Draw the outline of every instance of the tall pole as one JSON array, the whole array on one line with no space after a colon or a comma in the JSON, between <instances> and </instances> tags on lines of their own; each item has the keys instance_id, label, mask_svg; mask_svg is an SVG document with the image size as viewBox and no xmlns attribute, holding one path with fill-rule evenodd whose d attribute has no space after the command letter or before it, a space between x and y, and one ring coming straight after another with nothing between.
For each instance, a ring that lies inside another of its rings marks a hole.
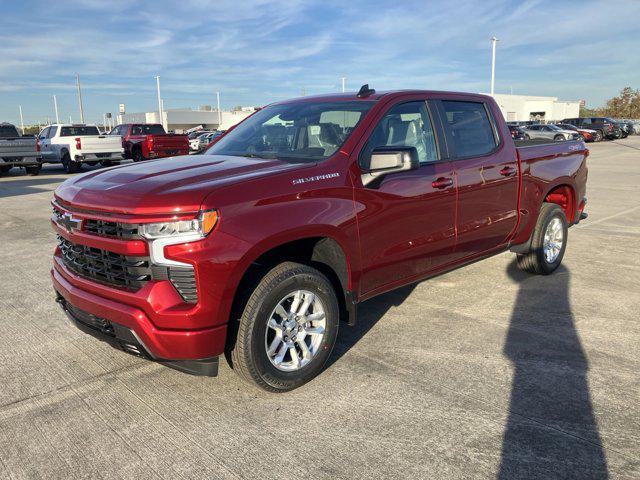
<instances>
[{"instance_id":1,"label":"tall pole","mask_svg":"<svg viewBox=\"0 0 640 480\"><path fill-rule=\"evenodd\" d=\"M19 110L21 126L22 134L23 136L25 131L24 125L23 114L22 107L23 106L19 105Z\"/></svg>"},{"instance_id":2,"label":"tall pole","mask_svg":"<svg viewBox=\"0 0 640 480\"><path fill-rule=\"evenodd\" d=\"M342 92L344 93L346 90L346 77L341 77L342 85Z\"/></svg>"},{"instance_id":3,"label":"tall pole","mask_svg":"<svg viewBox=\"0 0 640 480\"><path fill-rule=\"evenodd\" d=\"M160 86L160 76L155 76L157 85L157 94L158 106L159 118L160 122L163 126L164 128L163 113Z\"/></svg>"},{"instance_id":4,"label":"tall pole","mask_svg":"<svg viewBox=\"0 0 640 480\"><path fill-rule=\"evenodd\" d=\"M78 98L79 104L80 116L80 120L83 125L85 121L84 117L84 113L82 97L80 81L79 74L76 75L77 87Z\"/></svg>"},{"instance_id":5,"label":"tall pole","mask_svg":"<svg viewBox=\"0 0 640 480\"><path fill-rule=\"evenodd\" d=\"M494 97L495 70L495 66L496 48L496 44L499 39L494 36L491 38L492 44L492 55L491 74L491 78L490 95Z\"/></svg>"},{"instance_id":6,"label":"tall pole","mask_svg":"<svg viewBox=\"0 0 640 480\"><path fill-rule=\"evenodd\" d=\"M59 113L58 108L56 95L53 95L54 106L55 110L56 119L56 123L60 123L59 117Z\"/></svg>"},{"instance_id":7,"label":"tall pole","mask_svg":"<svg viewBox=\"0 0 640 480\"><path fill-rule=\"evenodd\" d=\"M217 100L218 121L218 129L222 128L221 127L222 119L221 111L220 98L220 91L216 92Z\"/></svg>"}]
</instances>

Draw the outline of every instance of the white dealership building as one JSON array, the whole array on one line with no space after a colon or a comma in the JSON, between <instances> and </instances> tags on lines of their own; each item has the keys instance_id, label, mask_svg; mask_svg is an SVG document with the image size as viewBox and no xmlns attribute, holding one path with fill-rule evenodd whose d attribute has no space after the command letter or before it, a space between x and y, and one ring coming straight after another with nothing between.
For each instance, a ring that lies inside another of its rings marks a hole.
<instances>
[{"instance_id":1,"label":"white dealership building","mask_svg":"<svg viewBox=\"0 0 640 480\"><path fill-rule=\"evenodd\" d=\"M196 109L170 109L163 111L162 122L158 111L134 113L126 113L118 116L118 123L162 123L168 131L180 133L193 128L201 127L211 130L225 130L238 123L256 110L252 107L244 107L241 109L231 111L217 110L207 106Z\"/></svg>"},{"instance_id":2,"label":"white dealership building","mask_svg":"<svg viewBox=\"0 0 640 480\"><path fill-rule=\"evenodd\" d=\"M529 96L521 95L498 94L494 94L494 98L500 107L504 117L508 122L519 121L539 120L544 121L558 121L567 118L579 117L580 101L574 100L567 101L558 99L558 97Z\"/></svg>"}]
</instances>

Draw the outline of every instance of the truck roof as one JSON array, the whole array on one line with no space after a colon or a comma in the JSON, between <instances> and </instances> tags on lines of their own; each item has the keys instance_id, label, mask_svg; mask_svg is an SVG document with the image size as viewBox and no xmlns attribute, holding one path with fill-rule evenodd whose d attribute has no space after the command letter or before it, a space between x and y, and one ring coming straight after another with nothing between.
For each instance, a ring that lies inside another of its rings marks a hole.
<instances>
[{"instance_id":1,"label":"truck roof","mask_svg":"<svg viewBox=\"0 0 640 480\"><path fill-rule=\"evenodd\" d=\"M281 104L301 102L323 102L330 101L334 102L347 101L377 101L384 97L389 98L404 95L434 95L474 97L484 99L491 98L490 96L481 94L473 93L446 91L412 89L405 90L392 90L376 92L365 97L358 97L357 92L335 93L300 97L292 99L276 102L273 104Z\"/></svg>"}]
</instances>

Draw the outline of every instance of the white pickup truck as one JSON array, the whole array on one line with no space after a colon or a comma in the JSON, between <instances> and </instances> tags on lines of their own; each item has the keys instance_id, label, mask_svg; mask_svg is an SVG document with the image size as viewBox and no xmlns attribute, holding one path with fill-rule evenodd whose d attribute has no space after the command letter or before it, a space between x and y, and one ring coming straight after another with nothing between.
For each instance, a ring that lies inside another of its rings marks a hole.
<instances>
[{"instance_id":1,"label":"white pickup truck","mask_svg":"<svg viewBox=\"0 0 640 480\"><path fill-rule=\"evenodd\" d=\"M42 162L47 163L61 163L67 173L74 173L79 171L83 162L91 165L95 165L100 162L107 167L124 159L124 152L121 136L101 135L96 125L72 124L54 124L44 128L38 136L39 147L42 155Z\"/></svg>"}]
</instances>

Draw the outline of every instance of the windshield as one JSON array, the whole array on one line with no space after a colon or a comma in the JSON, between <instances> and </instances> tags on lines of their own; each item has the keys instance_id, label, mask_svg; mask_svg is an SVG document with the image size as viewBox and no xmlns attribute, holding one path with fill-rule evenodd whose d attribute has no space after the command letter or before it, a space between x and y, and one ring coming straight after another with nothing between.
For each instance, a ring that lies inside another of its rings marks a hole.
<instances>
[{"instance_id":1,"label":"windshield","mask_svg":"<svg viewBox=\"0 0 640 480\"><path fill-rule=\"evenodd\" d=\"M69 126L67 127L62 127L61 129L60 136L64 137L67 136L82 136L101 135L96 126Z\"/></svg>"},{"instance_id":2,"label":"windshield","mask_svg":"<svg viewBox=\"0 0 640 480\"><path fill-rule=\"evenodd\" d=\"M265 158L277 158L285 161L300 162L312 162L326 159L332 155L341 147L374 102L370 101L351 102L295 103L269 106L254 114L226 135L207 151L207 155L229 155Z\"/></svg>"}]
</instances>

